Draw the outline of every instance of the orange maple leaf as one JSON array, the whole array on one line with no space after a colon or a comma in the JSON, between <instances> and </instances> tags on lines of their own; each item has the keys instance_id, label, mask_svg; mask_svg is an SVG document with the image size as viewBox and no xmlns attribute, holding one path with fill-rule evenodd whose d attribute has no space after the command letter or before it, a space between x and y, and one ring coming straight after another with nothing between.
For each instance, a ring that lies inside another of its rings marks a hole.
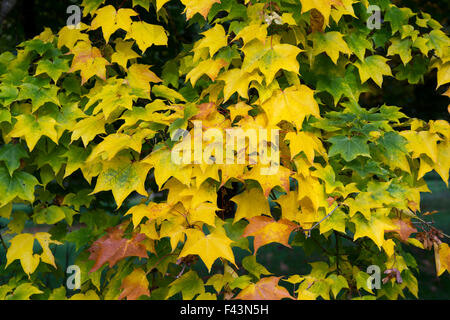
<instances>
[{"instance_id":1,"label":"orange maple leaf","mask_svg":"<svg viewBox=\"0 0 450 320\"><path fill-rule=\"evenodd\" d=\"M399 234L401 240L407 242L411 234L417 232L417 229L413 226L411 220L393 219L393 223L398 226L398 229L392 230L386 230L386 232L395 232Z\"/></svg>"},{"instance_id":2,"label":"orange maple leaf","mask_svg":"<svg viewBox=\"0 0 450 320\"><path fill-rule=\"evenodd\" d=\"M297 226L296 224L286 219L281 219L277 221L272 218L264 216L257 216L249 219L249 223L246 227L243 233L242 237L254 236L254 244L255 254L260 247L269 243L273 242L277 242L282 244L290 248L291 247L288 243L289 237L292 232Z\"/></svg>"},{"instance_id":3,"label":"orange maple leaf","mask_svg":"<svg viewBox=\"0 0 450 320\"><path fill-rule=\"evenodd\" d=\"M251 284L240 292L234 299L249 300L280 300L284 298L294 299L288 292L285 288L278 285L279 281L281 277L265 277L260 280L255 284Z\"/></svg>"},{"instance_id":4,"label":"orange maple leaf","mask_svg":"<svg viewBox=\"0 0 450 320\"><path fill-rule=\"evenodd\" d=\"M140 243L142 241L147 237L141 233L136 234L130 239L123 238L123 225L122 225L108 229L108 234L95 241L88 250L90 253L89 260L94 260L95 264L89 272L93 272L97 270L108 261L110 267L114 266L121 259L132 256L136 256L144 258L148 257L145 245Z\"/></svg>"},{"instance_id":5,"label":"orange maple leaf","mask_svg":"<svg viewBox=\"0 0 450 320\"><path fill-rule=\"evenodd\" d=\"M135 269L133 272L123 279L121 286L122 291L119 297L119 301L120 300L126 297L128 301L129 300L137 300L140 296L145 295L150 296L149 288L149 283L146 277L146 273L141 269Z\"/></svg>"}]
</instances>

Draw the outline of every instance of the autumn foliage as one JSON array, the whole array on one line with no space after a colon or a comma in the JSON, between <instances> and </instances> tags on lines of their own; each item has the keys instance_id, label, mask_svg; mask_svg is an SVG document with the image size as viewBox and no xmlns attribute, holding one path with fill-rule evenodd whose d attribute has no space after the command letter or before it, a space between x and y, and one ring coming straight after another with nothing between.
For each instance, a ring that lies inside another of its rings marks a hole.
<instances>
[{"instance_id":1,"label":"autumn foliage","mask_svg":"<svg viewBox=\"0 0 450 320\"><path fill-rule=\"evenodd\" d=\"M438 92L450 97L450 40L436 20L426 13L416 13L383 0L284 0L280 1L218 0L182 0L186 27L195 25L199 32L190 43L180 43L178 35L170 32L173 17L168 12L173 0L131 0L127 1L83 0L83 23L58 30L45 29L40 35L19 45L16 52L0 53L0 216L8 221L6 231L1 233L7 261L0 261L0 299L375 299L396 299L409 294L419 298L416 261L406 248L411 246L434 251L437 276L450 269L450 253L445 234L428 223L428 216L420 211L420 193L429 191L423 175L434 170L448 184L450 163L450 124L443 120L424 121L406 117L400 106L382 105L367 107L367 97L382 95L385 78L415 86L428 73L436 74ZM279 129L280 166L276 174L262 175L262 163L206 163L177 164L171 160L171 151L180 142L173 137L179 128L193 133L193 121L201 121L203 129ZM305 274L273 274L269 266L258 263L260 249L268 244L306 251L310 271ZM77 255L71 258L81 271L81 288L74 290L66 288L66 268L54 259L56 249L73 244ZM368 5L379 5L383 19L380 29L370 29L366 26ZM380 266L383 279L380 290L367 287L367 266ZM183 48L173 57L159 53L159 49L173 45ZM149 56L164 63L153 65Z\"/></svg>"}]
</instances>

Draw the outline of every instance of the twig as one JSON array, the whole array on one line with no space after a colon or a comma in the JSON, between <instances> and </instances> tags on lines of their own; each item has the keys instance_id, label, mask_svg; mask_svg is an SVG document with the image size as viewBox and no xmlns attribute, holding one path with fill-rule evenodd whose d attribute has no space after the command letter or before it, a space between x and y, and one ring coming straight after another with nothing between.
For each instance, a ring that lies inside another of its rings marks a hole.
<instances>
[{"instance_id":1,"label":"twig","mask_svg":"<svg viewBox=\"0 0 450 320\"><path fill-rule=\"evenodd\" d=\"M307 237L308 239L311 235L311 231L331 215L340 205L339 203L334 209L318 222L315 224L309 229L305 229L303 230L308 231Z\"/></svg>"},{"instance_id":2,"label":"twig","mask_svg":"<svg viewBox=\"0 0 450 320\"><path fill-rule=\"evenodd\" d=\"M178 280L179 276L180 278L183 273L186 267L186 264L184 264L182 269L178 275L176 277Z\"/></svg>"},{"instance_id":3,"label":"twig","mask_svg":"<svg viewBox=\"0 0 450 320\"><path fill-rule=\"evenodd\" d=\"M438 230L440 234L441 234L447 238L450 239L450 236L446 234L440 230L439 230L436 228L430 225L430 222L428 222L424 220L419 217L410 209L409 210L411 211L412 217L417 219L421 222L427 225L431 228L435 230Z\"/></svg>"}]
</instances>

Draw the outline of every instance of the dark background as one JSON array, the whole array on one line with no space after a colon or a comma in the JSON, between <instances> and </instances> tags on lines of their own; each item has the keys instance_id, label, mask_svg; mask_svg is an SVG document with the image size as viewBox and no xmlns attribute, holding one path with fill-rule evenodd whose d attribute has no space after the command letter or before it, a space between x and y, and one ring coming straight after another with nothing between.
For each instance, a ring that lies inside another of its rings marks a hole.
<instances>
[{"instance_id":1,"label":"dark background","mask_svg":"<svg viewBox=\"0 0 450 320\"><path fill-rule=\"evenodd\" d=\"M65 25L68 15L65 11L70 4L80 4L82 0L0 0L0 54L5 51L14 51L16 46L23 41L34 37L48 27L56 32ZM405 82L400 82L388 77L384 78L383 95L379 97L381 103L402 107L402 111L409 116L425 120L450 119L447 109L450 100L442 95L444 88L439 89L436 93L436 70L426 76L423 83L413 86ZM169 57L174 57L181 49L182 43L192 43L198 36L199 28L195 25L187 26L181 13L184 7L177 1L172 1L166 5L172 23L168 24L162 23L172 36L168 47L149 54L145 59L151 61L153 65L160 66ZM433 252L416 249L411 249L417 260L420 271L419 279L419 297L423 299L450 299L450 277L447 272L438 278L435 269ZM300 250L294 255L290 249L273 244L262 247L257 259L272 272L276 274L301 274L307 271L304 253ZM426 176L427 183L433 194L422 194L421 211L439 210L439 214L432 216L436 226L445 232L450 234L450 192L437 174L431 173ZM400 1L392 1L400 6L407 6L415 12L421 10L428 13L443 25L447 34L449 33L448 16L450 12L450 1L446 0L430 1L418 0ZM149 13L139 11L150 20L156 21L156 15L153 8ZM14 4L10 11L5 10L7 2ZM111 4L120 5L124 0L107 2Z\"/></svg>"}]
</instances>

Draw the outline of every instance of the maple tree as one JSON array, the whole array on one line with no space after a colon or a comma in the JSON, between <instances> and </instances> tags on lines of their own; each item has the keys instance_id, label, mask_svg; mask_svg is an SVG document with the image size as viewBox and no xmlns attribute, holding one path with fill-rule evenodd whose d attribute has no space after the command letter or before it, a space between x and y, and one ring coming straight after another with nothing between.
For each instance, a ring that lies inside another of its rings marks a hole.
<instances>
[{"instance_id":1,"label":"maple tree","mask_svg":"<svg viewBox=\"0 0 450 320\"><path fill-rule=\"evenodd\" d=\"M183 43L174 58L158 54L160 66L144 62L158 47L177 46L176 34L171 34L169 7L173 1L129 0L119 5L107 0L83 0L83 22L76 28L67 25L55 33L47 28L35 38L21 43L15 52L0 53L0 216L8 221L5 237L6 261L1 261L0 299L168 299L174 297L186 299L366 299L405 297L406 290L418 298L417 263L405 248L411 246L434 251L437 275L450 271L450 251L443 232L428 224L420 209L420 192L430 192L423 176L434 169L448 185L450 162L450 124L443 120L409 119L398 106L365 107L359 97L379 93L386 77L414 85L436 68L437 90L450 97L450 39L430 15L398 7L386 0L278 0L274 1L224 0L181 0L187 25L196 24L201 33L189 43ZM179 128L193 133L195 120L202 120L202 129L281 129L279 171L274 175L261 175L261 164L178 164L171 162L171 152L179 142L173 137ZM317 251L323 259L310 262L309 274L274 275L258 261L258 249L271 243ZM65 271L54 259L55 248L70 243L76 246L75 264L81 267L81 289L72 292L64 287ZM387 275L378 291L367 287L367 266L378 265ZM380 29L369 30L366 25L368 5L379 5L385 18ZM61 279L58 287L47 286L44 279L48 274ZM26 222L49 228L42 232L26 231ZM293 284L296 292L290 293L284 286ZM145 20L153 12L156 20Z\"/></svg>"}]
</instances>

